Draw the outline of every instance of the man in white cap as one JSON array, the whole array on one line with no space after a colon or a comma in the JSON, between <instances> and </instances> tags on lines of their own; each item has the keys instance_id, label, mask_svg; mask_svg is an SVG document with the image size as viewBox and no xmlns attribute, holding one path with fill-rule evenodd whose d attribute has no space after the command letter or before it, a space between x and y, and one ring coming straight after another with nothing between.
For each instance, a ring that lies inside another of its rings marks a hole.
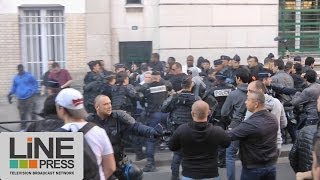
<instances>
[{"instance_id":1,"label":"man in white cap","mask_svg":"<svg viewBox=\"0 0 320 180\"><path fill-rule=\"evenodd\" d=\"M87 117L87 113L84 108L83 102L83 98L82 94L78 91L74 89L70 88L66 88L59 92L55 100L56 104L56 108L59 118L63 120L65 124L62 128L68 131L77 132L82 128L87 125L85 118ZM108 137L105 131L101 128L97 126L93 126L84 136L85 139L92 150L96 157L99 168L99 174L101 180L106 180L112 175L116 168L115 163L112 146Z\"/></svg>"}]
</instances>

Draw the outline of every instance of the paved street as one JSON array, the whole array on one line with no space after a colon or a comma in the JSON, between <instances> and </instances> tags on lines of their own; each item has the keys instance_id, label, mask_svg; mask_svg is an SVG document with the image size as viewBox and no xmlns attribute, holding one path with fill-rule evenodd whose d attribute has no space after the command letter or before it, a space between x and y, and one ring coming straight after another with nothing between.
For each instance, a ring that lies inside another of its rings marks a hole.
<instances>
[{"instance_id":1,"label":"paved street","mask_svg":"<svg viewBox=\"0 0 320 180\"><path fill-rule=\"evenodd\" d=\"M295 179L295 175L290 166L289 163L288 159L285 157L284 158L280 158L278 161L277 168L277 179L280 180L291 180ZM149 173L145 173L144 176L144 180L165 180L170 179L171 175L170 167L169 165L165 165L159 167L157 172ZM236 166L236 174L237 180L240 179L241 169L241 165L240 161L237 161ZM226 178L226 169L219 169L219 175L220 173L221 180L225 180ZM138 164L141 165L141 163Z\"/></svg>"},{"instance_id":2,"label":"paved street","mask_svg":"<svg viewBox=\"0 0 320 180\"><path fill-rule=\"evenodd\" d=\"M171 175L170 165L173 154L168 150L162 150L164 151L159 151L155 156L157 168L156 172L149 173L145 173L144 175L144 179L147 180L161 180L170 179ZM282 150L281 156L278 161L277 168L277 179L282 180L290 180L295 179L295 175L291 167L290 166L289 161L287 156L290 149L291 149L292 145L288 145L283 145ZM241 162L237 160L236 165L236 173L237 179L240 179L241 169ZM219 169L219 173L221 177L222 180L226 180L226 169ZM136 164L140 167L143 168L146 163L146 159L138 162L133 162ZM128 153L128 157L131 161L135 159L135 155L131 153Z\"/></svg>"}]
</instances>

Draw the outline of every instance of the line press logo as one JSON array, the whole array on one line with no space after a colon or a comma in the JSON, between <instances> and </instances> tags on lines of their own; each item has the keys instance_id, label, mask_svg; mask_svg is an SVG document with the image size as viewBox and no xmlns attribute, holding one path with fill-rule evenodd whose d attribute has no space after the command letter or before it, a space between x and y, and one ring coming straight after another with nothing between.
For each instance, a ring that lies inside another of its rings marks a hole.
<instances>
[{"instance_id":1,"label":"line press logo","mask_svg":"<svg viewBox=\"0 0 320 180\"><path fill-rule=\"evenodd\" d=\"M0 142L4 142L2 148L4 152L0 154L0 179L17 180L24 179L28 176L35 180L45 178L48 180L60 178L77 179L82 179L83 175L83 134L77 132L73 133L69 132L45 132L47 133L39 132L34 133L26 132L6 132L4 133L0 133Z\"/></svg>"}]
</instances>

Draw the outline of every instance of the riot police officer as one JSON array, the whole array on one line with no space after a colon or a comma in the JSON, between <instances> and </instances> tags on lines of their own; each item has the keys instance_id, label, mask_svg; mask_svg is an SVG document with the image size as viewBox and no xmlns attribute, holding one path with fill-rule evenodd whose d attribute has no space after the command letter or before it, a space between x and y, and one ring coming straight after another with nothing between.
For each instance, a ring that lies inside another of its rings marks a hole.
<instances>
[{"instance_id":1,"label":"riot police officer","mask_svg":"<svg viewBox=\"0 0 320 180\"><path fill-rule=\"evenodd\" d=\"M96 80L91 82L86 85L85 85L83 94L84 98L84 104L85 108L88 113L94 113L95 111L94 104L94 100L98 95L103 94L109 96L111 93L111 87L114 85L115 75L112 74L110 75L103 78L105 79L101 80Z\"/></svg>"},{"instance_id":2,"label":"riot police officer","mask_svg":"<svg viewBox=\"0 0 320 180\"><path fill-rule=\"evenodd\" d=\"M227 97L230 93L232 91L235 89L233 85L226 83L225 81L227 77L220 73L219 73L215 75L216 81L216 85L212 87L208 90L205 93L202 99L206 99L208 97L207 96L211 95L215 98L218 103L216 107L209 120L209 121L215 125L217 125L225 129L227 128L227 124L224 122L228 122L228 120L222 119L221 112L222 107ZM219 152L219 159L218 163L219 167L225 167L225 149L224 149L220 151Z\"/></svg>"},{"instance_id":3,"label":"riot police officer","mask_svg":"<svg viewBox=\"0 0 320 180\"><path fill-rule=\"evenodd\" d=\"M222 74L226 77L225 79L226 83L235 85L235 81L232 71L232 67L229 66L230 62L230 60L232 60L229 56L222 55L220 56L220 60L221 60L224 67L220 72Z\"/></svg>"},{"instance_id":4,"label":"riot police officer","mask_svg":"<svg viewBox=\"0 0 320 180\"><path fill-rule=\"evenodd\" d=\"M192 93L193 82L192 81L191 77L188 78L184 79L181 84L182 90L180 93L174 94L169 97L165 100L161 109L161 111L167 113L169 112L168 122L168 126L172 128L169 129L173 132L182 124L192 122L191 110L193 104L196 100L200 100L200 97ZM179 179L179 168L182 159L181 152L179 151L174 152L174 153L171 165L172 175L172 180L176 180Z\"/></svg>"},{"instance_id":5,"label":"riot police officer","mask_svg":"<svg viewBox=\"0 0 320 180\"><path fill-rule=\"evenodd\" d=\"M95 98L95 105L96 113L92 114L87 117L87 121L94 123L105 130L110 139L114 152L117 168L117 169L114 175L115 176L120 179L125 179L124 170L124 166L126 165L126 161L124 153L124 148L122 143L123 136L127 133L133 134L150 138L154 138L160 136L162 131L161 127L155 131L155 129L141 124L136 122L135 119L128 114L124 111L120 110L112 110L111 100L108 96L100 95Z\"/></svg>"},{"instance_id":6,"label":"riot police officer","mask_svg":"<svg viewBox=\"0 0 320 180\"><path fill-rule=\"evenodd\" d=\"M99 61L95 60L94 61L90 61L87 65L88 65L91 71L87 72L87 74L85 76L84 81L84 85L86 85L90 83L91 82L99 80L101 81L102 80L101 67Z\"/></svg>"},{"instance_id":7,"label":"riot police officer","mask_svg":"<svg viewBox=\"0 0 320 180\"><path fill-rule=\"evenodd\" d=\"M120 72L116 75L116 84L112 87L111 96L112 103L113 109L118 110L124 110L131 114L133 114L135 109L133 101L134 103L136 96L136 91L133 86L134 85L129 84L129 77L126 72L122 72L124 71Z\"/></svg>"},{"instance_id":8,"label":"riot police officer","mask_svg":"<svg viewBox=\"0 0 320 180\"><path fill-rule=\"evenodd\" d=\"M84 87L83 91L84 90L83 94L84 100L84 104L85 108L88 113L93 113L95 112L94 105L94 98L100 94L101 94L101 89L98 87L101 87L103 83L103 81L94 81L89 83Z\"/></svg>"},{"instance_id":9,"label":"riot police officer","mask_svg":"<svg viewBox=\"0 0 320 180\"><path fill-rule=\"evenodd\" d=\"M167 116L167 114L161 112L160 110L162 105L164 101L168 96L168 91L171 91L172 87L170 82L164 81L161 77L161 73L158 71L153 71L151 75L151 83L145 83L141 88L139 91L143 94L143 97L141 101L145 108L146 112L147 125L151 127L155 127L156 125L160 123L165 124ZM155 170L155 164L154 157L156 141L154 138L150 138L147 140L146 147L147 163L145 167L144 166L143 171L148 172L156 171Z\"/></svg>"},{"instance_id":10,"label":"riot police officer","mask_svg":"<svg viewBox=\"0 0 320 180\"><path fill-rule=\"evenodd\" d=\"M221 109L229 93L235 89L234 86L225 82L226 77L222 74L219 73L215 75L216 82L215 80L215 86L214 86L207 90L202 98L203 99L205 99L208 95L212 95L217 101L218 102L217 106L215 110L211 116L210 121L211 122L221 125L225 130L225 125L218 122L221 120Z\"/></svg>"}]
</instances>

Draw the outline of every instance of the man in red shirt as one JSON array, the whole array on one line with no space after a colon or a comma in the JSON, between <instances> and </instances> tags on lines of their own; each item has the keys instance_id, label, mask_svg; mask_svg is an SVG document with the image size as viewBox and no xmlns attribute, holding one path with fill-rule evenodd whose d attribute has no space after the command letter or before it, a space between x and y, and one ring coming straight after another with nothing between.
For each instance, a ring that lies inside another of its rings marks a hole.
<instances>
[{"instance_id":1,"label":"man in red shirt","mask_svg":"<svg viewBox=\"0 0 320 180\"><path fill-rule=\"evenodd\" d=\"M56 62L55 61L52 65L52 69L49 75L49 78L54 80L58 81L61 89L68 88L69 88L72 82L72 79L68 71L64 69L61 69L59 64Z\"/></svg>"}]
</instances>

